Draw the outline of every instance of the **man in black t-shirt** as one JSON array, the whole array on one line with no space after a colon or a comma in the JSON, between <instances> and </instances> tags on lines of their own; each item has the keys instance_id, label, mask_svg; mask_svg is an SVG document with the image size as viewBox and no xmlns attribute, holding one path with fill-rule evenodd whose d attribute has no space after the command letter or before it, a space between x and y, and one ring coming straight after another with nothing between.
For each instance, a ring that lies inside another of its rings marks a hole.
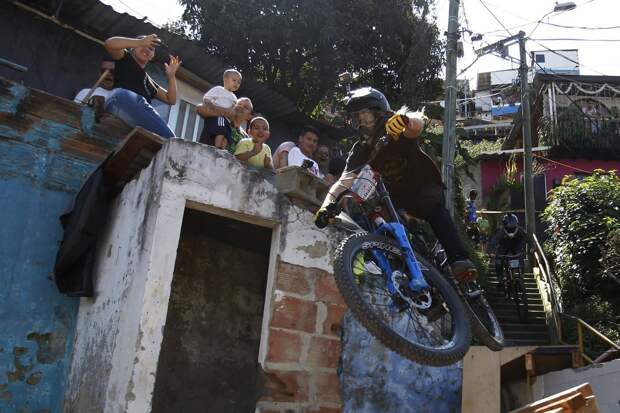
<instances>
[{"instance_id":1,"label":"man in black t-shirt","mask_svg":"<svg viewBox=\"0 0 620 413\"><path fill-rule=\"evenodd\" d=\"M381 175L396 207L404 209L409 213L428 222L446 251L454 276L462 282L477 277L476 268L468 258L453 222L445 206L444 189L440 173L433 161L420 148L418 138L425 125L426 117L419 113L408 113L406 107L394 115L385 96L378 90L367 87L353 91L345 100L345 106L353 127L357 132L359 138L352 148L346 163L345 170L338 182L332 186L315 219L317 226L322 227L328 224L327 206L334 202L337 196L351 186L359 171L367 163Z\"/></svg>"},{"instance_id":2,"label":"man in black t-shirt","mask_svg":"<svg viewBox=\"0 0 620 413\"><path fill-rule=\"evenodd\" d=\"M155 57L155 47L162 43L156 34L136 38L112 37L106 40L105 47L108 52L115 61L114 91L106 101L105 110L117 116L130 126L139 126L166 138L174 137L174 133L151 105L152 99L157 99L169 105L174 105L176 101L176 73L182 61L177 57L171 55L169 62L164 64L164 68L168 81L168 90L164 89L153 80L145 71L145 66Z\"/></svg>"}]
</instances>

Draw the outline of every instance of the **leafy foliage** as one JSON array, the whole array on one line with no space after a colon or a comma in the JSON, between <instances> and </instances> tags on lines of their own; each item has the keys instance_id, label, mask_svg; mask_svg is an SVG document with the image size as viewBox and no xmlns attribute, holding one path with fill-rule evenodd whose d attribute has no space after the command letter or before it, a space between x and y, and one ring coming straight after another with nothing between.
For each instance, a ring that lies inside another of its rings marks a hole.
<instances>
[{"instance_id":1,"label":"leafy foliage","mask_svg":"<svg viewBox=\"0 0 620 413\"><path fill-rule=\"evenodd\" d=\"M597 170L590 176L581 181L575 178L566 178L561 185L553 191L551 200L542 217L549 226L548 248L555 257L556 270L561 286L565 311L577 315L609 335L618 334L618 316L620 312L620 302L617 297L620 292L620 284L605 274L604 264L614 260L618 255L616 236L610 235L620 230L620 181L614 171Z\"/></svg>"},{"instance_id":2,"label":"leafy foliage","mask_svg":"<svg viewBox=\"0 0 620 413\"><path fill-rule=\"evenodd\" d=\"M441 90L440 72L443 62L443 45L440 41L438 28L430 19L430 9L435 0L346 0L339 1L321 0L306 1L301 0L179 0L186 8L182 18L183 22L172 26L184 25L190 36L196 39L209 51L218 56L226 63L254 76L292 99L308 113L338 89L338 74L348 70L357 76L356 84L370 85L383 90L394 107L405 104L415 107L423 99L435 97Z\"/></svg>"}]
</instances>

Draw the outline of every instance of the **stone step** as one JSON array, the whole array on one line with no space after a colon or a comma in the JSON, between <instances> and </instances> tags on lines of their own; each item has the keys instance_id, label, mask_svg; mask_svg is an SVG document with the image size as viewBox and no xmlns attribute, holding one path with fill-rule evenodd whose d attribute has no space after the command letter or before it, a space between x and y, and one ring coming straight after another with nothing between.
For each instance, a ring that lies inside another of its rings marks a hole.
<instances>
[{"instance_id":1,"label":"stone step","mask_svg":"<svg viewBox=\"0 0 620 413\"><path fill-rule=\"evenodd\" d=\"M520 339L522 338L516 339L505 339L505 346L508 347L529 346L534 345L547 345L551 343L548 337L545 339Z\"/></svg>"},{"instance_id":2,"label":"stone step","mask_svg":"<svg viewBox=\"0 0 620 413\"><path fill-rule=\"evenodd\" d=\"M512 311L513 308L516 312L516 304L512 301L495 301L489 300L489 304L490 304L494 311L498 311L507 310ZM532 302L528 301L528 311L539 311L544 312L544 306L540 303Z\"/></svg>"},{"instance_id":3,"label":"stone step","mask_svg":"<svg viewBox=\"0 0 620 413\"><path fill-rule=\"evenodd\" d=\"M548 328L545 323L500 323L501 327L504 332L521 331L543 332L548 333Z\"/></svg>"},{"instance_id":4,"label":"stone step","mask_svg":"<svg viewBox=\"0 0 620 413\"><path fill-rule=\"evenodd\" d=\"M515 330L503 330L505 337L509 339L525 339L529 338L538 340L539 339L548 339L548 331L537 331Z\"/></svg>"},{"instance_id":5,"label":"stone step","mask_svg":"<svg viewBox=\"0 0 620 413\"><path fill-rule=\"evenodd\" d=\"M521 322L516 311L504 311L506 310L500 312L496 311L495 313L500 323L500 324L507 323L521 323ZM527 319L527 324L546 324L546 319L544 313L538 312L528 312Z\"/></svg>"},{"instance_id":6,"label":"stone step","mask_svg":"<svg viewBox=\"0 0 620 413\"><path fill-rule=\"evenodd\" d=\"M537 284L535 280L529 280L525 279L524 281L524 285L527 287L533 287L537 288ZM487 280L487 285L494 285L498 283L498 279L496 278L490 278L488 279Z\"/></svg>"}]
</instances>

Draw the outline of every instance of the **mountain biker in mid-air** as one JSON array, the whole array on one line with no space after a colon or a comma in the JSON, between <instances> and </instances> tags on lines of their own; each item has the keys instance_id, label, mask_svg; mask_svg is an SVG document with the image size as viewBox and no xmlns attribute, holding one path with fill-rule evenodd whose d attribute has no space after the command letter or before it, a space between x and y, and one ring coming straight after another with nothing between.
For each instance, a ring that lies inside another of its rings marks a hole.
<instances>
[{"instance_id":1,"label":"mountain biker in mid-air","mask_svg":"<svg viewBox=\"0 0 620 413\"><path fill-rule=\"evenodd\" d=\"M365 87L352 91L345 99L345 107L353 128L357 133L358 140L353 146L349 154L344 172L340 178L330 189L321 207L315 215L315 223L320 228L326 227L330 220L329 207L343 191L351 187L361 168L367 163L381 175L397 208L403 209L416 217L426 220L446 251L453 275L460 281L467 281L477 278L477 270L466 254L454 223L445 206L444 189L439 170L430 158L420 149L418 138L428 120L421 112L409 112L405 106L396 113L393 112L385 96L379 91L370 87Z\"/></svg>"},{"instance_id":2,"label":"mountain biker in mid-air","mask_svg":"<svg viewBox=\"0 0 620 413\"><path fill-rule=\"evenodd\" d=\"M495 260L495 267L498 280L498 289L504 292L504 275L503 271L504 265L505 255L517 255L522 254L525 250L527 237L527 233L523 229L519 227L519 221L517 216L512 213L506 213L502 219L502 227L495 235L490 243L489 251L493 251L496 255Z\"/></svg>"}]
</instances>

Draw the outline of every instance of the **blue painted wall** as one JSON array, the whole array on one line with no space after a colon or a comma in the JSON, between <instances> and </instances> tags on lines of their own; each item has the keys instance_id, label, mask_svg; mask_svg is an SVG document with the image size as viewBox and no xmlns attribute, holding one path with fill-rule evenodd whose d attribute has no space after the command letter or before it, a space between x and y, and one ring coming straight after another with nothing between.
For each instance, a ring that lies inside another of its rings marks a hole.
<instances>
[{"instance_id":1,"label":"blue painted wall","mask_svg":"<svg viewBox=\"0 0 620 413\"><path fill-rule=\"evenodd\" d=\"M385 348L379 341L369 334L365 329L348 311L343 320L343 327L341 364L339 372L343 400L342 413L385 413L389 412L408 413L459 413L461 409L462 363L441 367L435 367L414 363Z\"/></svg>"},{"instance_id":2,"label":"blue painted wall","mask_svg":"<svg viewBox=\"0 0 620 413\"><path fill-rule=\"evenodd\" d=\"M0 412L56 413L61 410L64 397L64 386L69 362L79 300L61 295L50 277L62 232L58 217L71 205L74 196L85 177L117 142L115 138L91 135L94 125L92 111L7 81L0 78L0 342ZM54 117L46 118L45 113L55 113ZM61 119L67 107L66 119Z\"/></svg>"}]
</instances>

